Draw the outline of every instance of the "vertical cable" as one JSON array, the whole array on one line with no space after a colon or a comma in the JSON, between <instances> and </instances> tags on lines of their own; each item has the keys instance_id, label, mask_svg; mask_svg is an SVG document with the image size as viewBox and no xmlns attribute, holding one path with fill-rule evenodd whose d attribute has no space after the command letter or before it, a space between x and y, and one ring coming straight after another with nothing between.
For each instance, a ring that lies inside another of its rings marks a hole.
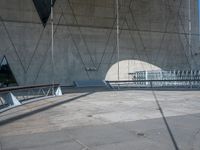
<instances>
[{"instance_id":1,"label":"vertical cable","mask_svg":"<svg viewBox=\"0 0 200 150\"><path fill-rule=\"evenodd\" d=\"M119 61L120 57L119 59L120 52L119 37L119 0L116 0L116 8L117 22L117 55L118 69L117 68L118 72L118 82L120 79L120 74L119 76L120 70L120 66ZM119 89L119 86L118 87Z\"/></svg>"},{"instance_id":2,"label":"vertical cable","mask_svg":"<svg viewBox=\"0 0 200 150\"><path fill-rule=\"evenodd\" d=\"M55 68L54 70L55 66L54 61L54 17L53 12L54 14L53 9L53 0L51 0L51 25L52 29L50 30L52 30L51 37L51 52L52 66L52 94L55 95L54 86L55 83L54 78L55 74L54 76L55 72Z\"/></svg>"},{"instance_id":3,"label":"vertical cable","mask_svg":"<svg viewBox=\"0 0 200 150\"><path fill-rule=\"evenodd\" d=\"M189 36L188 40L189 46L188 44L189 52L189 56L192 56L191 47L191 27L192 29L191 22L191 0L188 0L188 26Z\"/></svg>"},{"instance_id":4,"label":"vertical cable","mask_svg":"<svg viewBox=\"0 0 200 150\"><path fill-rule=\"evenodd\" d=\"M199 31L198 35L199 33L198 37L199 36L199 40L200 42L200 38L199 34L200 36L200 0L198 0L198 16L199 22L198 27Z\"/></svg>"}]
</instances>

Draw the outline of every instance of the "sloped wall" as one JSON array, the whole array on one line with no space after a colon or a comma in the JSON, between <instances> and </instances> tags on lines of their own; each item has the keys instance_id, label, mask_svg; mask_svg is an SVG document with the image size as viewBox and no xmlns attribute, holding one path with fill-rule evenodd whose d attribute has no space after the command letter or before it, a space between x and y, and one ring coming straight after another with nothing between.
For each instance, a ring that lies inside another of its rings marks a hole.
<instances>
[{"instance_id":1,"label":"sloped wall","mask_svg":"<svg viewBox=\"0 0 200 150\"><path fill-rule=\"evenodd\" d=\"M190 52L188 44L189 39L188 22L188 0L120 0L120 61L129 59L134 60L140 60L154 65L162 69L197 69L199 66L199 56L198 13L196 0L191 0L192 34ZM65 85L71 85L74 80L100 79L104 79L110 67L117 62L116 41L116 23L115 0L57 0L55 4L55 24L54 28L55 34L55 45L54 49L55 67L55 82ZM53 78L52 74L51 51L51 27L49 21L44 29L32 0L0 0L0 60L5 54L16 79L20 85L33 84L51 83ZM96 70L91 71L91 68L96 68Z\"/></svg>"}]
</instances>

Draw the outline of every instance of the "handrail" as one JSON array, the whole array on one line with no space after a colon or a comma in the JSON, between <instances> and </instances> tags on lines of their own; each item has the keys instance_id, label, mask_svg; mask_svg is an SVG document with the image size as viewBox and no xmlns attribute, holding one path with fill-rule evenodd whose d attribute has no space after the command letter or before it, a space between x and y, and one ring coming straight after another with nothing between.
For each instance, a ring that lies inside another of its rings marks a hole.
<instances>
[{"instance_id":1,"label":"handrail","mask_svg":"<svg viewBox=\"0 0 200 150\"><path fill-rule=\"evenodd\" d=\"M53 86L57 87L61 84L40 84L42 85L38 85L24 86L20 86L12 87L0 88L0 93L3 93L8 92L21 90L32 89L36 88L49 87L55 87Z\"/></svg>"},{"instance_id":2,"label":"handrail","mask_svg":"<svg viewBox=\"0 0 200 150\"><path fill-rule=\"evenodd\" d=\"M39 85L21 86L13 87L9 87L0 89L0 97L2 100L0 110L3 109L7 109L15 107L23 104L27 102L29 101L27 100L33 100L39 98L50 96L61 96L62 94L60 84L41 84Z\"/></svg>"},{"instance_id":3,"label":"handrail","mask_svg":"<svg viewBox=\"0 0 200 150\"><path fill-rule=\"evenodd\" d=\"M200 88L200 80L198 79L174 79L170 80L166 79L168 80L128 80L112 81L106 81L106 82L109 86L109 87L113 88L115 86L125 86L129 87L132 86L145 88L143 87L152 88L158 88L156 87L162 88L171 87L169 88L176 87L191 88Z\"/></svg>"},{"instance_id":4,"label":"handrail","mask_svg":"<svg viewBox=\"0 0 200 150\"><path fill-rule=\"evenodd\" d=\"M184 80L127 80L113 81L105 81L108 83L126 83L131 82L135 83L140 82L200 82L200 80L190 79L192 80L186 79L182 79Z\"/></svg>"}]
</instances>

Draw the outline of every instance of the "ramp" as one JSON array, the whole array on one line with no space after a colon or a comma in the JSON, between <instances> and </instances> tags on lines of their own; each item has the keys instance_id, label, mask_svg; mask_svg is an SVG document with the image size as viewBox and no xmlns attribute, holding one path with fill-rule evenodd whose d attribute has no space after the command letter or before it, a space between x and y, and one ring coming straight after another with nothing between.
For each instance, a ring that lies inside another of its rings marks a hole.
<instances>
[{"instance_id":1,"label":"ramp","mask_svg":"<svg viewBox=\"0 0 200 150\"><path fill-rule=\"evenodd\" d=\"M76 87L80 87L78 88L83 87L108 87L106 81L102 80L77 80L79 81L74 81L75 88Z\"/></svg>"}]
</instances>

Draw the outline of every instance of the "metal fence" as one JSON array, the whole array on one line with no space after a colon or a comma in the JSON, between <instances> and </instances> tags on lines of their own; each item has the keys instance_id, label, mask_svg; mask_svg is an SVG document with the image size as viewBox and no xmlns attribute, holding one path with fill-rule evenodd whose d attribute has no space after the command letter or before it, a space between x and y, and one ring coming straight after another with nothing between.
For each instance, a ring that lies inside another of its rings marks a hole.
<instances>
[{"instance_id":1,"label":"metal fence","mask_svg":"<svg viewBox=\"0 0 200 150\"><path fill-rule=\"evenodd\" d=\"M199 80L200 78L200 70L176 70L164 71L160 70L156 70L154 71L138 71L133 73L129 73L130 76L132 76L132 80Z\"/></svg>"},{"instance_id":2,"label":"metal fence","mask_svg":"<svg viewBox=\"0 0 200 150\"><path fill-rule=\"evenodd\" d=\"M186 80L181 79L183 80L139 80L121 81L107 81L107 84L112 88L122 87L139 88L187 88L200 89L200 80L198 80L194 79L190 80L184 79Z\"/></svg>"}]
</instances>

